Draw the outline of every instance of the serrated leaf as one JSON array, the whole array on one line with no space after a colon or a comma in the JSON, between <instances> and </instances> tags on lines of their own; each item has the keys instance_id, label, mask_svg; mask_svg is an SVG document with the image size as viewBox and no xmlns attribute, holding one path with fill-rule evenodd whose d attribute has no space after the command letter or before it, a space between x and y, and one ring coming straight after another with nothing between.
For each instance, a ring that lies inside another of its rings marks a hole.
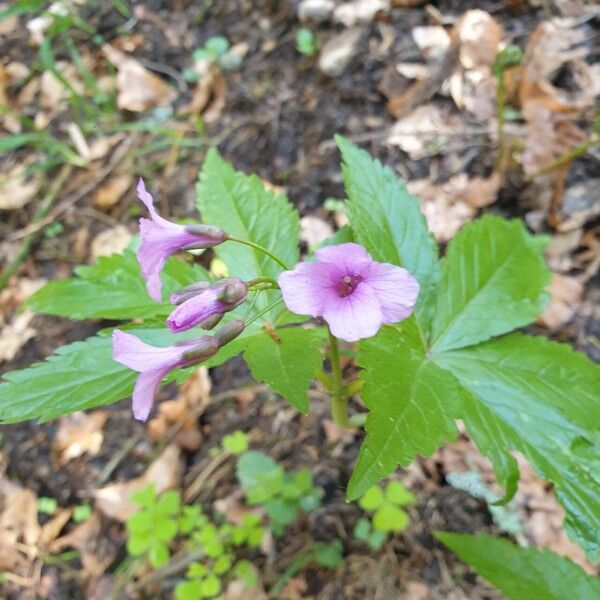
<instances>
[{"instance_id":1,"label":"serrated leaf","mask_svg":"<svg viewBox=\"0 0 600 600\"><path fill-rule=\"evenodd\" d=\"M47 360L35 364L26 369L5 373L0 384L0 422L11 423L32 419L37 419L42 422L73 412L110 404L127 397L131 394L138 374L112 359L112 339L104 334L58 348ZM198 334L192 331L174 336L167 328L137 328L129 330L147 343L158 346L165 346Z\"/></svg>"},{"instance_id":2,"label":"serrated leaf","mask_svg":"<svg viewBox=\"0 0 600 600\"><path fill-rule=\"evenodd\" d=\"M323 359L320 349L322 345L320 333L314 329L292 328L283 328L278 330L273 334L279 339L275 339L265 331L262 335L253 336L249 340L244 353L244 357L254 378L258 381L267 383L270 387L289 401L292 405L305 414L309 412L308 390L311 382L322 363Z\"/></svg>"},{"instance_id":3,"label":"serrated leaf","mask_svg":"<svg viewBox=\"0 0 600 600\"><path fill-rule=\"evenodd\" d=\"M423 348L418 327L412 318L403 323L401 327L385 327L374 337L361 341L358 363L364 370L360 376L365 383L360 396L370 410L365 425L367 435L361 447L355 468L348 487L348 499L357 499L381 479L388 475L399 465L407 465L419 454L428 456L446 441L452 441L456 435L454 417L459 386L451 374L431 362Z\"/></svg>"},{"instance_id":4,"label":"serrated leaf","mask_svg":"<svg viewBox=\"0 0 600 600\"><path fill-rule=\"evenodd\" d=\"M138 318L164 317L171 312L173 306L167 303L157 303L148 296L145 282L141 275L140 267L134 252L127 250L122 254L117 254L106 257L100 257L95 265L76 267L74 277L68 279L51 281L32 296L26 304L33 310L45 314L64 316L74 319L99 318L120 320ZM201 267L184 262L176 258L170 258L163 269L164 297L168 298L169 294L183 287L199 281L207 280L208 274Z\"/></svg>"},{"instance_id":5,"label":"serrated leaf","mask_svg":"<svg viewBox=\"0 0 600 600\"><path fill-rule=\"evenodd\" d=\"M507 459L509 450L517 450L523 453L540 476L555 485L555 495L566 511L565 525L568 535L580 544L593 561L600 555L600 482L597 457L600 451L600 367L566 345L548 341L544 338L513 334L469 348L441 354L437 358L438 364L452 372L467 392L462 395L462 418L479 449L491 459L499 477L510 475L514 459ZM594 448L593 452L581 452L581 447Z\"/></svg>"},{"instance_id":6,"label":"serrated leaf","mask_svg":"<svg viewBox=\"0 0 600 600\"><path fill-rule=\"evenodd\" d=\"M208 153L203 166L197 188L198 206L203 222L219 226L232 236L257 243L271 251L292 268L298 260L299 220L298 213L287 200L284 194L268 190L257 176L235 171L220 155L217 150L211 149ZM283 268L268 255L236 242L227 242L215 248L217 256L224 261L231 276L247 280L261 276L276 278ZM257 302L257 311L263 309L277 297L272 293L262 293ZM280 304L269 313L272 323L283 309L284 305Z\"/></svg>"},{"instance_id":7,"label":"serrated leaf","mask_svg":"<svg viewBox=\"0 0 600 600\"><path fill-rule=\"evenodd\" d=\"M543 259L541 246L538 240L528 234L522 222L518 220L509 221L493 216L486 216L463 227L450 243L446 255L442 261L442 270L432 324L432 351L437 352L466 347L531 323L543 309L547 296L544 290L550 281L550 272Z\"/></svg>"},{"instance_id":8,"label":"serrated leaf","mask_svg":"<svg viewBox=\"0 0 600 600\"><path fill-rule=\"evenodd\" d=\"M600 597L600 580L587 574L569 559L545 550L540 551L532 548L523 548L512 544L506 540L486 535L475 536L443 532L437 532L434 536L447 546L492 584L498 588L511 600L595 600Z\"/></svg>"},{"instance_id":9,"label":"serrated leaf","mask_svg":"<svg viewBox=\"0 0 600 600\"><path fill-rule=\"evenodd\" d=\"M365 246L375 260L403 266L413 274L419 282L421 290L416 309L419 324L425 332L428 328L431 295L438 279L438 248L435 240L428 230L426 220L421 212L419 200L408 192L404 183L399 180L393 171L341 136L335 138L343 158L343 177L348 198L347 205L349 218L356 241Z\"/></svg>"}]
</instances>

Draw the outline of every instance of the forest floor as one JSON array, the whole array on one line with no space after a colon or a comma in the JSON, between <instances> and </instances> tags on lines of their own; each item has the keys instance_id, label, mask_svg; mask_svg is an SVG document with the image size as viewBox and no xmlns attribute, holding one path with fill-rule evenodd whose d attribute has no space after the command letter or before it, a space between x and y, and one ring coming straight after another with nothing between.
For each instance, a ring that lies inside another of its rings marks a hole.
<instances>
[{"instance_id":1,"label":"forest floor","mask_svg":"<svg viewBox=\"0 0 600 600\"><path fill-rule=\"evenodd\" d=\"M554 274L549 308L531 330L567 342L600 361L600 150L595 143L573 161L555 165L556 159L597 136L600 87L600 13L595 2L505 0L474 3L461 0L318 2L228 0L120 2L74 0L60 26L32 3L15 2L22 10L3 14L11 4L0 4L0 144L0 267L15 272L0 288L0 375L46 358L61 344L84 339L110 323L74 321L16 310L45 281L69 276L75 266L125 248L138 228L134 178L143 175L167 218L194 218L195 183L207 149L215 145L234 166L284 190L301 214L304 248L320 242L345 222L325 201L344 197L334 133L345 135L394 168L420 198L431 229L443 245L462 224L484 212L523 218L532 231L553 236L545 254ZM132 420L128 399L107 408L50 422L0 426L0 536L19 506L22 534L11 549L0 544L0 598L107 599L125 577L119 567L126 555L123 516L103 502L108 492L116 503L131 491L124 484L145 477L152 462L167 471L170 484L200 499L204 507L240 502L233 459L211 471L212 450L228 432L247 431L253 448L263 450L291 470L309 466L324 494L322 507L296 523L252 557L263 578L253 598L264 597L310 540L343 540L345 561L336 570L308 566L292 577L279 595L283 600L330 599L484 600L502 597L432 537L434 530L502 534L485 501L450 485L448 474L478 472L486 489L497 491L492 470L464 433L454 443L398 472L399 479L418 499L409 509L410 525L375 553L353 538L352 530L361 510L343 499L361 437L335 428L318 386L312 392L310 416L304 416L251 380L242 361L234 359L220 368L201 370L181 391L169 384L160 399L202 405L191 436L172 424L162 436L156 419L148 427ZM566 555L594 573L580 549L565 538L562 512L549 487L519 457L522 482L509 509L518 520L522 539ZM494 57L504 41L524 49L522 63L508 74L503 151L499 153ZM216 35L227 37L231 47L220 66L193 59L194 51ZM296 35L302 26L312 31L318 51L312 56L298 52ZM73 507L88 503L94 508L85 528L70 520ZM176 574L146 589L146 597L167 597ZM53 511L40 511L40 498L57 500ZM17 258L28 238L32 244Z\"/></svg>"}]
</instances>

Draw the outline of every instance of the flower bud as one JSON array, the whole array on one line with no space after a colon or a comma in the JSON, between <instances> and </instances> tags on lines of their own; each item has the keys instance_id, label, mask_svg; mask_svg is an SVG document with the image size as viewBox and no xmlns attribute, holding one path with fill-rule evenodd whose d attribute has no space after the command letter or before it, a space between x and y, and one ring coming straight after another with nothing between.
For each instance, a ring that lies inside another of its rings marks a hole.
<instances>
[{"instance_id":1,"label":"flower bud","mask_svg":"<svg viewBox=\"0 0 600 600\"><path fill-rule=\"evenodd\" d=\"M242 320L237 319L231 321L220 328L216 333L213 338L219 348L225 345L233 340L243 332L245 325Z\"/></svg>"},{"instance_id":2,"label":"flower bud","mask_svg":"<svg viewBox=\"0 0 600 600\"><path fill-rule=\"evenodd\" d=\"M184 249L186 250L211 248L224 242L228 237L224 230L216 226L200 224L192 224L184 226L185 231L189 234L197 237L199 241L188 244Z\"/></svg>"},{"instance_id":3,"label":"flower bud","mask_svg":"<svg viewBox=\"0 0 600 600\"><path fill-rule=\"evenodd\" d=\"M222 319L225 313L221 313L212 316L206 319L199 324L202 329L206 330L210 330L214 328Z\"/></svg>"},{"instance_id":4,"label":"flower bud","mask_svg":"<svg viewBox=\"0 0 600 600\"><path fill-rule=\"evenodd\" d=\"M191 298L194 297L209 288L210 284L209 282L199 282L186 287L185 287L174 293L170 297L170 303L178 305Z\"/></svg>"}]
</instances>

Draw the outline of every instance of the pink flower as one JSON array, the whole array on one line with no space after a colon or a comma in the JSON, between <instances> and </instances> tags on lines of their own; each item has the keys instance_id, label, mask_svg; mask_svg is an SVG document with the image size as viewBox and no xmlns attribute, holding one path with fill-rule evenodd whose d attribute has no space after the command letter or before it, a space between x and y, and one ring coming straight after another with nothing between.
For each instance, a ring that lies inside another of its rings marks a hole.
<instances>
[{"instance_id":1,"label":"pink flower","mask_svg":"<svg viewBox=\"0 0 600 600\"><path fill-rule=\"evenodd\" d=\"M283 272L278 279L284 301L288 309L296 313L324 318L334 336L350 342L375 335L382 325L394 323L408 318L413 311L419 292L419 284L407 270L391 264L375 262L362 245L347 243L318 249L315 254L318 262L301 262L291 271Z\"/></svg>"},{"instance_id":2,"label":"pink flower","mask_svg":"<svg viewBox=\"0 0 600 600\"><path fill-rule=\"evenodd\" d=\"M168 326L172 332L180 332L191 328L199 324L208 329L216 325L224 313L232 310L241 304L246 298L248 289L246 284L238 278L226 278L211 285L199 286L187 293L185 289L171 296L171 303L182 302L172 312L167 319Z\"/></svg>"},{"instance_id":3,"label":"pink flower","mask_svg":"<svg viewBox=\"0 0 600 600\"><path fill-rule=\"evenodd\" d=\"M207 335L171 346L165 347L154 347L142 341L134 335L118 330L113 330L113 359L118 362L140 373L132 394L132 405L134 417L141 421L147 420L150 412L159 386L162 380L172 369L194 365L206 360L214 355L220 347L231 341L243 331L244 325L242 321L234 320L224 326L213 336Z\"/></svg>"},{"instance_id":4,"label":"pink flower","mask_svg":"<svg viewBox=\"0 0 600 600\"><path fill-rule=\"evenodd\" d=\"M159 302L161 301L161 286L160 273L167 258L182 249L210 248L222 243L227 237L224 231L217 227L204 225L180 225L169 221L159 216L154 207L153 197L146 190L143 180L140 178L137 189L138 197L144 204L150 213L150 219L140 218L141 244L137 252L138 261L141 267L142 273L147 282L147 289L150 297Z\"/></svg>"}]
</instances>

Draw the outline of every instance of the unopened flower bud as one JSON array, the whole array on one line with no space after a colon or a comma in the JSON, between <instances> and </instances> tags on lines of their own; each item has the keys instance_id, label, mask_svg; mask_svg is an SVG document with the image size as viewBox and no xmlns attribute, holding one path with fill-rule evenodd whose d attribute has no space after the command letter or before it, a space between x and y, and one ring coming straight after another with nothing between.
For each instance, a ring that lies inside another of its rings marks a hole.
<instances>
[{"instance_id":1,"label":"unopened flower bud","mask_svg":"<svg viewBox=\"0 0 600 600\"><path fill-rule=\"evenodd\" d=\"M237 319L231 321L220 328L214 336L214 340L219 348L225 345L233 340L243 332L245 325L242 320Z\"/></svg>"},{"instance_id":2,"label":"unopened flower bud","mask_svg":"<svg viewBox=\"0 0 600 600\"><path fill-rule=\"evenodd\" d=\"M233 280L229 283L228 283L221 289L217 298L221 301L227 304L234 304L246 297L248 289L247 285L242 280Z\"/></svg>"},{"instance_id":3,"label":"unopened flower bud","mask_svg":"<svg viewBox=\"0 0 600 600\"><path fill-rule=\"evenodd\" d=\"M210 330L214 328L222 319L224 315L222 312L221 314L217 314L210 317L206 319L200 323L200 327L205 330Z\"/></svg>"},{"instance_id":4,"label":"unopened flower bud","mask_svg":"<svg viewBox=\"0 0 600 600\"><path fill-rule=\"evenodd\" d=\"M186 232L198 238L198 240L190 243L184 249L186 250L211 248L224 242L228 237L225 231L216 226L200 224L191 224L184 226Z\"/></svg>"},{"instance_id":5,"label":"unopened flower bud","mask_svg":"<svg viewBox=\"0 0 600 600\"><path fill-rule=\"evenodd\" d=\"M170 303L175 304L180 304L185 301L191 298L196 296L204 291L209 288L210 284L209 282L199 282L181 289L170 296Z\"/></svg>"}]
</instances>

